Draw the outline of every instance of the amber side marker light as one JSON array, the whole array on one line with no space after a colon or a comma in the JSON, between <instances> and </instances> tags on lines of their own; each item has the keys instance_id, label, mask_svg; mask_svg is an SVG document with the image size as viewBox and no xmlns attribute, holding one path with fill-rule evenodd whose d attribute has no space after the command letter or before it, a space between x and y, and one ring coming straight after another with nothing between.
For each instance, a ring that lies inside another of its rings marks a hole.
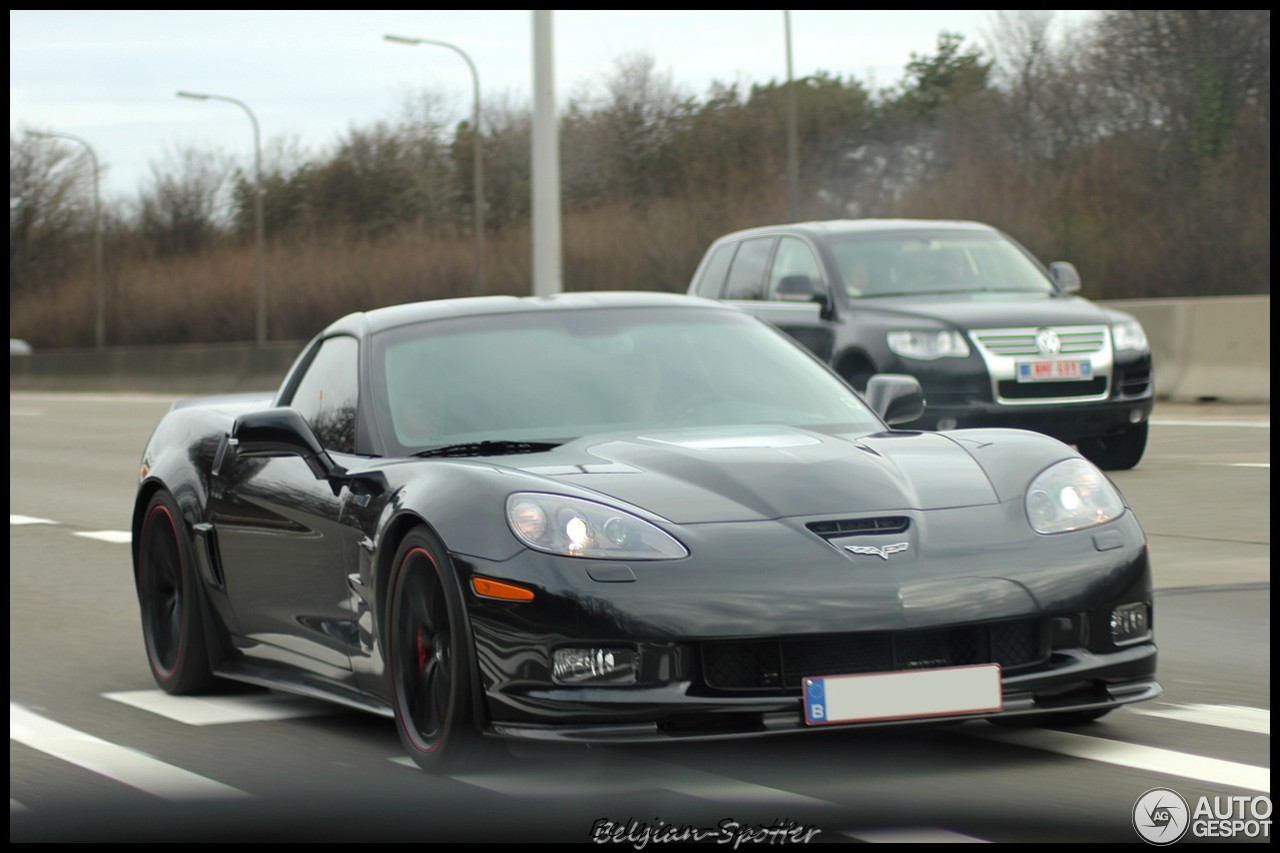
<instances>
[{"instance_id":1,"label":"amber side marker light","mask_svg":"<svg viewBox=\"0 0 1280 853\"><path fill-rule=\"evenodd\" d=\"M472 578L471 585L474 592L483 597L509 601L532 601L535 596L533 591L522 587L485 578Z\"/></svg>"}]
</instances>

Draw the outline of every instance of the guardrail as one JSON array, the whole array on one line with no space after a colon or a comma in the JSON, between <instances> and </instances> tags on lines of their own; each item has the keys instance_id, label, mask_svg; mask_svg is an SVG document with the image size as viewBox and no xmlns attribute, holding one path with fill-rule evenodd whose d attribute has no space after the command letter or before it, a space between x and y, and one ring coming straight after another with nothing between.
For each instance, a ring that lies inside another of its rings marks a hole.
<instances>
[{"instance_id":1,"label":"guardrail","mask_svg":"<svg viewBox=\"0 0 1280 853\"><path fill-rule=\"evenodd\" d=\"M1156 391L1161 398L1178 401L1215 400L1246 403L1270 401L1270 295L1189 299L1112 300L1101 304L1134 314L1142 323L1151 342L1156 370ZM109 348L102 352L91 350L51 350L11 356L11 390L85 390L208 393L275 389L303 346L303 342L287 342L259 348L248 344L223 344Z\"/></svg>"}]
</instances>

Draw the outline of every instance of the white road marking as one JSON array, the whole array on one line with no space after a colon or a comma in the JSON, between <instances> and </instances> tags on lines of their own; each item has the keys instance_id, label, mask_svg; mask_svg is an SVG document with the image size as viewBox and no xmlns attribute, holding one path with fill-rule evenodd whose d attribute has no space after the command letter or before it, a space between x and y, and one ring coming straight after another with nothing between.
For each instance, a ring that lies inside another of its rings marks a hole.
<instances>
[{"instance_id":1,"label":"white road marking","mask_svg":"<svg viewBox=\"0 0 1280 853\"><path fill-rule=\"evenodd\" d=\"M1154 418L1149 422L1156 426L1199 427L1255 428L1270 429L1270 420L1264 421L1205 420L1185 420Z\"/></svg>"},{"instance_id":2,"label":"white road marking","mask_svg":"<svg viewBox=\"0 0 1280 853\"><path fill-rule=\"evenodd\" d=\"M11 526L32 525L39 525L44 524L51 525L57 523L52 520L22 515L18 515L10 514Z\"/></svg>"},{"instance_id":3,"label":"white road marking","mask_svg":"<svg viewBox=\"0 0 1280 853\"><path fill-rule=\"evenodd\" d=\"M11 798L10 803L11 816L15 814L23 813L31 811L28 807Z\"/></svg>"},{"instance_id":4,"label":"white road marking","mask_svg":"<svg viewBox=\"0 0 1280 853\"><path fill-rule=\"evenodd\" d=\"M182 801L248 798L251 794L166 763L144 753L112 743L40 716L11 701L10 710L10 739L42 752L165 800Z\"/></svg>"},{"instance_id":5,"label":"white road marking","mask_svg":"<svg viewBox=\"0 0 1280 853\"><path fill-rule=\"evenodd\" d=\"M847 831L839 834L860 841L874 843L992 843L986 840L944 829L922 827L920 828L891 828Z\"/></svg>"},{"instance_id":6,"label":"white road marking","mask_svg":"<svg viewBox=\"0 0 1280 853\"><path fill-rule=\"evenodd\" d=\"M105 698L191 726L200 726L273 721L322 715L333 712L337 708L330 704L279 693L266 693L259 695L212 697L187 697L173 696L159 690L142 690L101 694Z\"/></svg>"},{"instance_id":7,"label":"white road marking","mask_svg":"<svg viewBox=\"0 0 1280 853\"><path fill-rule=\"evenodd\" d=\"M1269 469L1271 463L1231 463L1227 465L1230 467L1261 468Z\"/></svg>"},{"instance_id":8,"label":"white road marking","mask_svg":"<svg viewBox=\"0 0 1280 853\"><path fill-rule=\"evenodd\" d=\"M11 407L10 412L11 417L18 416L29 416L33 417L42 415L43 411L32 409L15 409Z\"/></svg>"},{"instance_id":9,"label":"white road marking","mask_svg":"<svg viewBox=\"0 0 1280 853\"><path fill-rule=\"evenodd\" d=\"M1270 710L1240 706L1193 704L1171 705L1164 708L1157 707L1127 708L1127 712L1146 716L1219 727L1260 734L1270 735Z\"/></svg>"},{"instance_id":10,"label":"white road marking","mask_svg":"<svg viewBox=\"0 0 1280 853\"><path fill-rule=\"evenodd\" d=\"M553 778L541 770L463 774L451 776L454 780L490 791L515 797L550 797L559 798L577 795L611 796L640 791L666 790L689 797L717 802L802 807L835 805L830 801L672 764L631 760L626 776L619 776L614 767L591 763L580 765L571 763L559 765ZM419 769L407 755L389 758L392 763L412 769Z\"/></svg>"},{"instance_id":11,"label":"white road marking","mask_svg":"<svg viewBox=\"0 0 1280 853\"><path fill-rule=\"evenodd\" d=\"M1006 729L987 727L985 731L977 729L967 734L991 740L1134 769L1163 776L1170 775L1238 788L1266 792L1270 791L1270 768L1245 764L1152 747L1059 731Z\"/></svg>"},{"instance_id":12,"label":"white road marking","mask_svg":"<svg viewBox=\"0 0 1280 853\"><path fill-rule=\"evenodd\" d=\"M74 532L75 536L117 544L127 544L131 542L131 533L127 531L123 531L104 530L102 531L90 531Z\"/></svg>"}]
</instances>

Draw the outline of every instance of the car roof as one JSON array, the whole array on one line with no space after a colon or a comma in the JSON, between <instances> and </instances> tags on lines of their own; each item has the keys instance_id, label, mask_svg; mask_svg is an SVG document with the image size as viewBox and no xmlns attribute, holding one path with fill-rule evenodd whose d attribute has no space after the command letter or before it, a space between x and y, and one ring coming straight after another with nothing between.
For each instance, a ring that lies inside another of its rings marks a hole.
<instances>
[{"instance_id":1,"label":"car roof","mask_svg":"<svg viewBox=\"0 0 1280 853\"><path fill-rule=\"evenodd\" d=\"M518 297L512 296L489 296L433 300L385 307L348 315L330 325L323 334L374 334L392 328L440 319L546 311L565 311L610 308L691 308L735 310L716 301L679 294L656 292L578 292L541 296Z\"/></svg>"},{"instance_id":2,"label":"car roof","mask_svg":"<svg viewBox=\"0 0 1280 853\"><path fill-rule=\"evenodd\" d=\"M993 227L974 221L952 220L898 219L844 219L840 220L823 220L781 224L741 230L721 237L718 242L759 235L792 234L818 239L834 235L888 233L907 231L979 231L993 233L997 231Z\"/></svg>"}]
</instances>

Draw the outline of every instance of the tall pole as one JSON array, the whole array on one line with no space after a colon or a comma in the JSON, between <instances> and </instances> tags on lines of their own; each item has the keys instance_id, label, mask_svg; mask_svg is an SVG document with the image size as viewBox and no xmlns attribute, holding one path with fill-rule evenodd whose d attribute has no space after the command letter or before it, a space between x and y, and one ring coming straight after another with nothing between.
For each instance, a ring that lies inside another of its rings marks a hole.
<instances>
[{"instance_id":1,"label":"tall pole","mask_svg":"<svg viewBox=\"0 0 1280 853\"><path fill-rule=\"evenodd\" d=\"M555 294L563 290L562 269L559 155L555 100L552 14L551 10L533 10L534 111L532 132L533 294L538 296Z\"/></svg>"},{"instance_id":2,"label":"tall pole","mask_svg":"<svg viewBox=\"0 0 1280 853\"><path fill-rule=\"evenodd\" d=\"M790 10L784 10L784 26L786 39L788 156L787 175L789 220L795 222L798 218L798 150L797 107L793 73Z\"/></svg>"},{"instance_id":3,"label":"tall pole","mask_svg":"<svg viewBox=\"0 0 1280 853\"><path fill-rule=\"evenodd\" d=\"M105 349L106 326L105 319L105 287L103 265L102 230L100 195L100 165L94 149L86 140L70 134L55 132L40 132L32 131L32 135L39 138L58 138L73 141L83 146L87 151L91 159L93 180L93 236L92 240L93 260L93 283L95 310L94 335L94 345L97 350Z\"/></svg>"},{"instance_id":4,"label":"tall pole","mask_svg":"<svg viewBox=\"0 0 1280 853\"><path fill-rule=\"evenodd\" d=\"M243 102L231 97L182 91L176 94L184 98L204 101L215 100L231 103L243 109L252 123L255 153L255 263L256 285L255 340L259 348L267 342L268 326L264 264L265 242L262 161L259 124L252 110Z\"/></svg>"},{"instance_id":5,"label":"tall pole","mask_svg":"<svg viewBox=\"0 0 1280 853\"><path fill-rule=\"evenodd\" d=\"M482 295L485 289L484 274L484 241L485 219L483 181L480 84L477 69L468 54L453 44L430 39L385 35L384 39L390 42L409 45L432 45L452 50L464 59L471 73L473 84L473 224L475 247L475 272L474 295Z\"/></svg>"}]
</instances>

